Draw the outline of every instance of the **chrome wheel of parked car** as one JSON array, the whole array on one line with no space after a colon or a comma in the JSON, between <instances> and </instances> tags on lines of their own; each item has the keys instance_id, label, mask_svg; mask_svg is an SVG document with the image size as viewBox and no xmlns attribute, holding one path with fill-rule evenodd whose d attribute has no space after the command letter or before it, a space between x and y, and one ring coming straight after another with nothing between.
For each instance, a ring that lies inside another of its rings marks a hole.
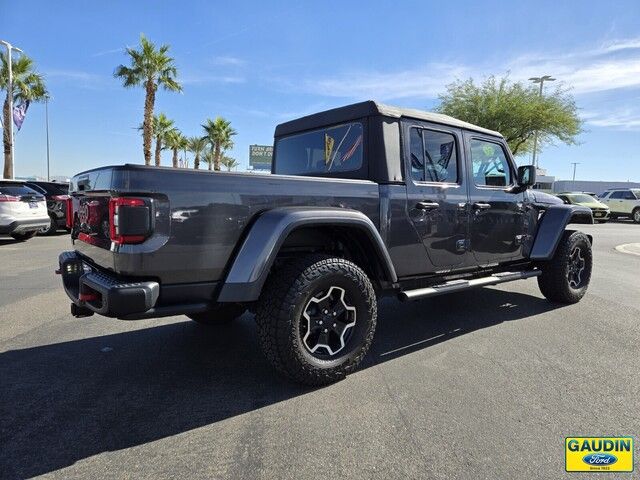
<instances>
[{"instance_id":1,"label":"chrome wheel of parked car","mask_svg":"<svg viewBox=\"0 0 640 480\"><path fill-rule=\"evenodd\" d=\"M569 282L569 286L576 289L581 287L582 281L582 275L586 267L586 262L581 252L581 248L576 246L571 252L568 264L568 270L567 277Z\"/></svg>"},{"instance_id":2,"label":"chrome wheel of parked car","mask_svg":"<svg viewBox=\"0 0 640 480\"><path fill-rule=\"evenodd\" d=\"M304 309L300 327L300 333L303 337L302 342L309 352L323 358L327 355L332 356L340 352L345 346L356 323L356 308L348 304L345 298L345 291L342 287L332 286L326 291L320 292L311 298Z\"/></svg>"},{"instance_id":3,"label":"chrome wheel of parked car","mask_svg":"<svg viewBox=\"0 0 640 480\"><path fill-rule=\"evenodd\" d=\"M633 214L632 216L635 223L640 223L640 208L636 208L633 212Z\"/></svg>"}]
</instances>

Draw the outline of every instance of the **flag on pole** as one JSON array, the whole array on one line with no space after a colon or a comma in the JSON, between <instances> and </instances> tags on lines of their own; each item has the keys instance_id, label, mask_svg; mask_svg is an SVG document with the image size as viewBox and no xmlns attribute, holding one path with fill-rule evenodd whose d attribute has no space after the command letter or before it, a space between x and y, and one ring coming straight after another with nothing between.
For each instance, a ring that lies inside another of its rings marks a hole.
<instances>
[{"instance_id":1,"label":"flag on pole","mask_svg":"<svg viewBox=\"0 0 640 480\"><path fill-rule=\"evenodd\" d=\"M27 110L31 101L27 100L19 105L14 106L13 111L13 121L19 132L26 116Z\"/></svg>"}]
</instances>

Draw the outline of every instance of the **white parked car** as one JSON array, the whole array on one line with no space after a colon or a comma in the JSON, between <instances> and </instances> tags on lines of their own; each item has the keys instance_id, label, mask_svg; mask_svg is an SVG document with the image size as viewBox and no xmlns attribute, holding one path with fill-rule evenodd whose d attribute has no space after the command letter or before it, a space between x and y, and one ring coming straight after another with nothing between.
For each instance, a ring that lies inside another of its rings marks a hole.
<instances>
[{"instance_id":1,"label":"white parked car","mask_svg":"<svg viewBox=\"0 0 640 480\"><path fill-rule=\"evenodd\" d=\"M50 221L44 196L26 186L24 182L9 180L0 180L0 235L9 235L17 240L25 240L34 236L37 231L49 225Z\"/></svg>"},{"instance_id":2,"label":"white parked car","mask_svg":"<svg viewBox=\"0 0 640 480\"><path fill-rule=\"evenodd\" d=\"M610 210L610 217L614 218L622 216L631 217L635 222L640 224L640 189L633 188L631 189L613 189L606 192L600 197L600 201L609 206Z\"/></svg>"}]
</instances>

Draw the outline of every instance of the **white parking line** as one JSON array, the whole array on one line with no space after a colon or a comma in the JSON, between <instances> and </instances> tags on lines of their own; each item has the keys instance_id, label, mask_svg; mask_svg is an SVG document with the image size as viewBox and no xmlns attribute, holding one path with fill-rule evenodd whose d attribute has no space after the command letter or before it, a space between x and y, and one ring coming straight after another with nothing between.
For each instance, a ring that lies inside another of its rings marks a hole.
<instances>
[{"instance_id":1,"label":"white parking line","mask_svg":"<svg viewBox=\"0 0 640 480\"><path fill-rule=\"evenodd\" d=\"M628 243L630 244L625 244L619 245L615 247L615 250L619 251L619 252L633 255L640 256L640 243Z\"/></svg>"}]
</instances>

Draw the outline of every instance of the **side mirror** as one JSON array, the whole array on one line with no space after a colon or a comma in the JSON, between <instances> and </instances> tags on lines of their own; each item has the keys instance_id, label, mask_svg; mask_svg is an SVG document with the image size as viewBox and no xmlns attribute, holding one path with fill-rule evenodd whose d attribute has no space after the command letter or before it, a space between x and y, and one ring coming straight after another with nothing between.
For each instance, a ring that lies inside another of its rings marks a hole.
<instances>
[{"instance_id":1,"label":"side mirror","mask_svg":"<svg viewBox=\"0 0 640 480\"><path fill-rule=\"evenodd\" d=\"M517 180L518 186L524 189L528 188L532 186L536 183L536 170L535 166L531 165L527 165L518 167L517 172Z\"/></svg>"}]
</instances>

